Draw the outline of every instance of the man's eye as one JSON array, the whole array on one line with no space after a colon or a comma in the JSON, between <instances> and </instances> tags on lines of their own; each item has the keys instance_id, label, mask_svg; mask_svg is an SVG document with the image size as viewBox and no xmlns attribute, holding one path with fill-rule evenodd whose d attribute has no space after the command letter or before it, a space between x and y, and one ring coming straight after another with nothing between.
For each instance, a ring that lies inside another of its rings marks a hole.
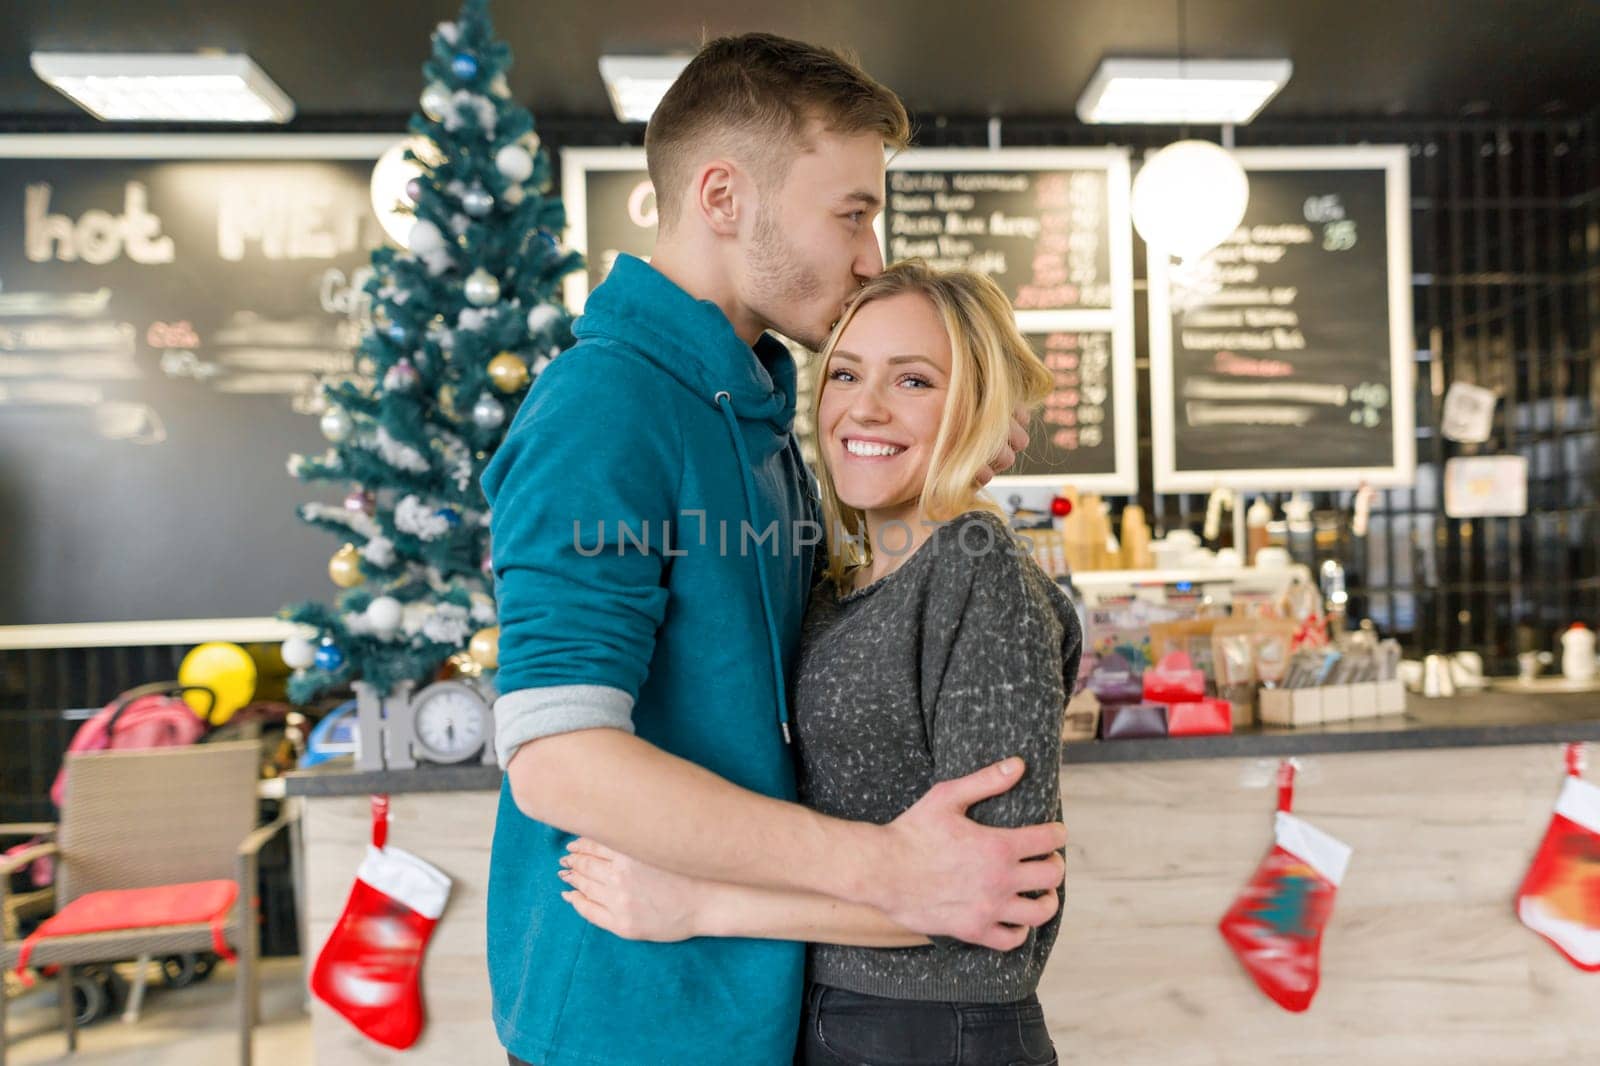
<instances>
[{"instance_id":1,"label":"man's eye","mask_svg":"<svg viewBox=\"0 0 1600 1066\"><path fill-rule=\"evenodd\" d=\"M860 224L864 220L866 213L863 209L858 211L850 212L846 217L856 224Z\"/></svg>"}]
</instances>

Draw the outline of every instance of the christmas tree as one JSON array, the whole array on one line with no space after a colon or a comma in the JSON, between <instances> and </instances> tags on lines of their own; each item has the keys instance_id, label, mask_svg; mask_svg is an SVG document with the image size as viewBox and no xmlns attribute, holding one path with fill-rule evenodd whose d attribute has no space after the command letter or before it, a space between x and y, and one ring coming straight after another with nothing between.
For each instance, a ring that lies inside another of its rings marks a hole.
<instances>
[{"instance_id":1,"label":"christmas tree","mask_svg":"<svg viewBox=\"0 0 1600 1066\"><path fill-rule=\"evenodd\" d=\"M330 577L342 590L334 603L302 602L283 611L287 618L316 630L315 640L297 637L283 644L283 660L295 670L288 691L297 704L358 678L384 693L403 680L426 682L467 646L478 665L494 668L498 635L490 564L489 517L478 481L532 381L547 362L572 343L571 319L558 300L559 281L582 263L557 242L566 220L561 200L550 196L550 165L527 110L512 101L504 75L511 62L508 46L495 40L486 0L466 0L456 21L441 23L434 32L419 107L408 123L414 138L406 154L423 171L407 185L405 201L415 215L404 250L382 247L371 255L371 317L356 358L359 378L325 385L321 429L333 446L320 457L291 456L290 472L302 480L345 482L352 487L342 507L310 502L301 508L302 520L336 534L343 543L330 561Z\"/></svg>"}]
</instances>

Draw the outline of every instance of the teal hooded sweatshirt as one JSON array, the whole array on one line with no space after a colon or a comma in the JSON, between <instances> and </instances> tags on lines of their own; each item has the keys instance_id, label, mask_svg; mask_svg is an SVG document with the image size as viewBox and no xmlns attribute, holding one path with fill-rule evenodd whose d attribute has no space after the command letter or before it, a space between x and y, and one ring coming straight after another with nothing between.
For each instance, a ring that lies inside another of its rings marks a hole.
<instances>
[{"instance_id":1,"label":"teal hooded sweatshirt","mask_svg":"<svg viewBox=\"0 0 1600 1066\"><path fill-rule=\"evenodd\" d=\"M694 299L646 263L625 254L591 296L574 332L579 342L541 372L482 481L489 502L500 628L496 745L503 762L527 740L584 728L619 727L754 792L791 801L796 797L784 685L794 658L821 531L814 488L793 436L796 367L784 345L766 335L753 348L741 341L718 306ZM504 783L496 820L488 896L488 959L497 1034L514 1056L539 1066L774 1066L791 1062L803 992L804 945L796 942L703 937L671 944L626 941L589 924L560 898L559 861L572 835L523 815Z\"/></svg>"}]
</instances>

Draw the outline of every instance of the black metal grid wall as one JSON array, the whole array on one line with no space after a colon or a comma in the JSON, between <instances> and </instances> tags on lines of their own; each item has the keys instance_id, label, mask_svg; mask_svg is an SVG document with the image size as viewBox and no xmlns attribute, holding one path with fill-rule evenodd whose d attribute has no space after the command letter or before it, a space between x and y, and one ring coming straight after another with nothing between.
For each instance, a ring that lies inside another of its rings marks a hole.
<instances>
[{"instance_id":1,"label":"black metal grid wall","mask_svg":"<svg viewBox=\"0 0 1600 1066\"><path fill-rule=\"evenodd\" d=\"M1368 537L1354 541L1347 526L1352 492L1312 494L1321 528L1318 551L1347 561L1354 607L1403 639L1411 653L1476 648L1494 673L1511 671L1515 653L1525 647L1551 648L1555 632L1577 618L1600 624L1600 294L1600 118L1600 111L1581 120L1257 124L1236 131L1239 146L1401 143L1410 146L1416 335L1418 480L1414 489L1379 492ZM183 649L152 648L0 653L0 822L49 817L46 792L70 732L61 709L99 705L133 685L174 676ZM1526 455L1530 464L1529 515L1519 519L1452 520L1444 514L1440 476L1446 458L1470 453ZM1137 152L1166 144L1185 131L1154 128L1094 128L1056 120L1006 120L998 130L1005 146L1129 145ZM1444 388L1459 379L1501 392L1493 437L1483 446L1463 446L1444 440L1437 430ZM1148 405L1140 404L1141 501L1159 529L1200 526L1206 501L1201 495L1152 493ZM590 119L541 119L541 134L552 147L640 144L641 129ZM919 144L984 147L992 132L986 120L933 118L920 123ZM297 131L393 132L401 125L390 115L297 121ZM4 132L105 131L103 126L12 117L0 122ZM1136 316L1141 394L1148 395L1148 339L1141 279ZM1145 257L1136 249L1136 270L1142 279Z\"/></svg>"}]
</instances>

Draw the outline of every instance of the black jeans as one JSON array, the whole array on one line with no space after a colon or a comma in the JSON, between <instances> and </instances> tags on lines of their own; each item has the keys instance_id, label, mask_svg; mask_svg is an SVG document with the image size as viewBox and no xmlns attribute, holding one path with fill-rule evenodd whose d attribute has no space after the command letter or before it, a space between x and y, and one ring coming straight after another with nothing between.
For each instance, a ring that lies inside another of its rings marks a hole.
<instances>
[{"instance_id":1,"label":"black jeans","mask_svg":"<svg viewBox=\"0 0 1600 1066\"><path fill-rule=\"evenodd\" d=\"M1004 1004L958 1003L880 998L813 983L807 992L796 1066L1055 1066L1058 1060L1036 996Z\"/></svg>"}]
</instances>

